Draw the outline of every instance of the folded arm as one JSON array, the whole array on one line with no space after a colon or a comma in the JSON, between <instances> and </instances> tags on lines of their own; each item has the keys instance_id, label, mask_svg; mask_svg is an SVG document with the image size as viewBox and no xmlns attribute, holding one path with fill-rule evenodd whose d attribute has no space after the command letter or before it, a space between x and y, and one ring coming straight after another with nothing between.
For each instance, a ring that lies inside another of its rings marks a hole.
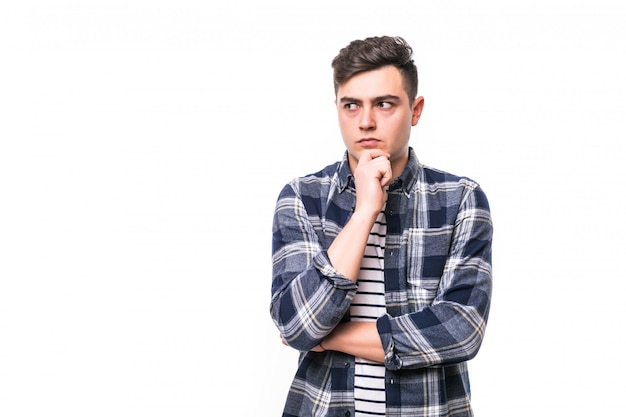
<instances>
[{"instance_id":1,"label":"folded arm","mask_svg":"<svg viewBox=\"0 0 626 417\"><path fill-rule=\"evenodd\" d=\"M492 285L491 270L491 258L492 226L487 199L480 188L476 188L467 194L461 204L454 227L450 251L445 264L436 295L432 303L418 311L396 317L385 315L378 319L377 326L385 352L385 364L389 369L414 368L451 364L469 360L477 354L483 339L489 311Z\"/></svg>"}]
</instances>

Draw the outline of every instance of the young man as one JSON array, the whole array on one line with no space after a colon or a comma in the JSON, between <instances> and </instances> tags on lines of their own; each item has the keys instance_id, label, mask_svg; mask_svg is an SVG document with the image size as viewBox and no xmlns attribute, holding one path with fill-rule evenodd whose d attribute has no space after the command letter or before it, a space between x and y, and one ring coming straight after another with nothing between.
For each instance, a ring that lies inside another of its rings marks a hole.
<instances>
[{"instance_id":1,"label":"young man","mask_svg":"<svg viewBox=\"0 0 626 417\"><path fill-rule=\"evenodd\" d=\"M417 73L410 46L400 37L375 37L351 42L333 61L337 111L341 133L347 150L343 159L313 174L292 180L281 192L276 205L273 227L273 270L271 314L284 343L301 352L298 369L289 392L282 416L471 416L470 393L466 362L476 355L484 335L491 298L491 253L492 227L488 201L476 182L421 165L409 143L411 128L418 123L425 100L417 95Z\"/></svg>"}]
</instances>

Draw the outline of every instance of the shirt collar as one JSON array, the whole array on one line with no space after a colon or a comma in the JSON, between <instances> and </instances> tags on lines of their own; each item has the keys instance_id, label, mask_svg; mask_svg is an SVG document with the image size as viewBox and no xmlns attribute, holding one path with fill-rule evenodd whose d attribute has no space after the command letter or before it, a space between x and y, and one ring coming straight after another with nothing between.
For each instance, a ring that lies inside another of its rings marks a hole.
<instances>
[{"instance_id":1,"label":"shirt collar","mask_svg":"<svg viewBox=\"0 0 626 417\"><path fill-rule=\"evenodd\" d=\"M408 198L411 190L417 182L419 171L421 165L413 148L409 146L409 159L407 165L401 175L390 183L390 190L401 189ZM349 165L348 156L348 152L346 151L337 168L337 176L340 192L342 192L349 186L354 184L354 179Z\"/></svg>"},{"instance_id":2,"label":"shirt collar","mask_svg":"<svg viewBox=\"0 0 626 417\"><path fill-rule=\"evenodd\" d=\"M345 151L343 158L340 162L337 168L337 174L338 184L340 192L343 192L349 185L353 185L354 181L353 176L350 169L348 158L348 151Z\"/></svg>"}]
</instances>

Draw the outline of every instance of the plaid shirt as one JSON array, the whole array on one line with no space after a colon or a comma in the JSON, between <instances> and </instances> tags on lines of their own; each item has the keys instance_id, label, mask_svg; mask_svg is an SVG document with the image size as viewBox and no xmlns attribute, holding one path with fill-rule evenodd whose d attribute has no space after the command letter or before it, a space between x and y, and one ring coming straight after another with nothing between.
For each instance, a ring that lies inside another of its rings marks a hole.
<instances>
[{"instance_id":1,"label":"plaid shirt","mask_svg":"<svg viewBox=\"0 0 626 417\"><path fill-rule=\"evenodd\" d=\"M488 202L484 193L475 181L423 166L418 161L414 151L410 149L409 163L401 176L390 184L386 206L387 231L384 264L386 314L377 320L377 327L385 353L387 416L472 416L469 383L466 362L476 355L483 340L491 298L491 254L492 226ZM355 188L346 153L343 159L314 174L292 180L280 193L276 206L273 225L273 272L271 310L272 319L289 345L301 352L297 371L288 394L283 416L354 416L354 357L337 351L309 352L340 322L347 321L350 304L357 290L356 284L336 271L329 260L327 250L352 214L355 203Z\"/></svg>"}]
</instances>

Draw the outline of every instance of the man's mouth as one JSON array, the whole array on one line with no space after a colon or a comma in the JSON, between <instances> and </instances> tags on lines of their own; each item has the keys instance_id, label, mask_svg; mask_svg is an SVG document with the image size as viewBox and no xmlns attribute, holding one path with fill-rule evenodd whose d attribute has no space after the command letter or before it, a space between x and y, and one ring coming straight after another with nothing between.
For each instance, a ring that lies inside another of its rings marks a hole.
<instances>
[{"instance_id":1,"label":"man's mouth","mask_svg":"<svg viewBox=\"0 0 626 417\"><path fill-rule=\"evenodd\" d=\"M374 138L361 138L358 142L361 146L368 147L372 147L377 146L380 141L378 139Z\"/></svg>"}]
</instances>

